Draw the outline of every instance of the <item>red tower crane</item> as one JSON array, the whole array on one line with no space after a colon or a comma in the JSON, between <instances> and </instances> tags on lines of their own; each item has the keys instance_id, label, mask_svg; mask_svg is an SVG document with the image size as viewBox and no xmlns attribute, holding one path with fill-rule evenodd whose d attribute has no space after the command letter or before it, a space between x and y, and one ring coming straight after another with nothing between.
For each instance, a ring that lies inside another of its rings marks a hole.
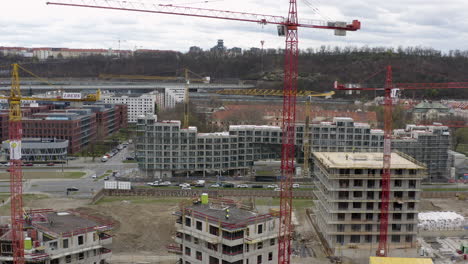
<instances>
[{"instance_id":1,"label":"red tower crane","mask_svg":"<svg viewBox=\"0 0 468 264\"><path fill-rule=\"evenodd\" d=\"M354 20L350 25L344 22L308 21L299 21L297 11L297 0L289 0L289 8L288 17L276 16L242 12L209 9L157 4L137 2L110 0L62 0L55 2L50 2L46 4L55 5L107 9L153 13L179 15L259 23L263 25L268 24L278 25L278 34L286 36L284 75L282 136L281 168L282 172L280 200L280 218L278 256L279 263L290 263L292 226L291 222L292 206L292 180L294 173L295 143L295 119L298 67L298 57L299 53L298 42L298 27L325 29L335 29L335 35L344 36L347 31L355 31L360 29L360 21Z\"/></svg>"},{"instance_id":2,"label":"red tower crane","mask_svg":"<svg viewBox=\"0 0 468 264\"><path fill-rule=\"evenodd\" d=\"M433 89L443 89L468 88L468 83L464 82L438 83L398 83L394 88L392 77L392 67L387 65L386 79L384 88L375 88L363 87L359 84L349 84L345 85L336 83L334 85L337 90L353 91L368 90L384 90L384 141L383 164L382 182L381 191L382 195L381 200L380 225L379 243L376 255L384 257L388 255L388 246L387 242L388 238L389 201L390 191L390 183L391 175L390 171L391 159L391 147L392 125L392 110L393 100L398 94L399 90Z\"/></svg>"}]
</instances>

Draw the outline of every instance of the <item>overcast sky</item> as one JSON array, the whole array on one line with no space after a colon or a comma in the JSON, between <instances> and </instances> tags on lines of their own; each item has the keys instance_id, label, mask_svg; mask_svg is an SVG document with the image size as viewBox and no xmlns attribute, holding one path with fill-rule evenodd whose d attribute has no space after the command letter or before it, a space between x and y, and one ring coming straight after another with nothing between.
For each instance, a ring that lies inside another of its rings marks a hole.
<instances>
[{"instance_id":1,"label":"overcast sky","mask_svg":"<svg viewBox=\"0 0 468 264\"><path fill-rule=\"evenodd\" d=\"M253 47L260 47L260 41L265 40L265 48L284 48L284 37L277 37L276 26L272 25L263 26L253 23L181 16L71 7L48 6L45 0L17 0L13 1L2 1L0 20L0 46L54 47L95 48L118 48L120 39L122 49L133 49L137 48L187 51L190 46L197 46L207 49L215 45L218 39L224 39L225 46L246 48ZM309 29L303 28L299 29L300 49L317 48L323 45L338 46L384 46L388 47L409 46L417 46L430 47L445 51L453 49L465 49L468 41L466 16L468 12L468 2L464 0L345 0L298 0L299 17L305 19L327 19L351 22L354 18L362 21L362 30L348 33L347 37L335 37L332 30ZM272 15L287 16L289 0L217 0L206 3L202 0L145 0L148 2L248 12ZM79 0L49 0L54 1L81 1Z\"/></svg>"}]
</instances>

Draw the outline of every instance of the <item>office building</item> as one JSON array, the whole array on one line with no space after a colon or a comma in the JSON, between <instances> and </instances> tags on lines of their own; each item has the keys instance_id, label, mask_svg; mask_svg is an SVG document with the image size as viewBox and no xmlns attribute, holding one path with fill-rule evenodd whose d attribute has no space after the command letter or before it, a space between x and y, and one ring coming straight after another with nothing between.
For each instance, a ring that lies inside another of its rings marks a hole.
<instances>
[{"instance_id":1,"label":"office building","mask_svg":"<svg viewBox=\"0 0 468 264\"><path fill-rule=\"evenodd\" d=\"M68 149L68 140L59 139L51 138L53 139L41 138L23 138L21 144L21 149L22 157L23 162L42 162L61 161L65 161L67 157ZM10 148L9 141L2 141L2 149L6 156L4 157L9 157L10 153Z\"/></svg>"},{"instance_id":2,"label":"office building","mask_svg":"<svg viewBox=\"0 0 468 264\"><path fill-rule=\"evenodd\" d=\"M138 116L148 114L155 114L157 109L164 109L162 102L164 95L155 91L150 93L142 94L129 94L123 95L107 94L103 94L102 99L103 102L113 104L119 104L126 105L128 109L128 123L136 123Z\"/></svg>"}]
</instances>

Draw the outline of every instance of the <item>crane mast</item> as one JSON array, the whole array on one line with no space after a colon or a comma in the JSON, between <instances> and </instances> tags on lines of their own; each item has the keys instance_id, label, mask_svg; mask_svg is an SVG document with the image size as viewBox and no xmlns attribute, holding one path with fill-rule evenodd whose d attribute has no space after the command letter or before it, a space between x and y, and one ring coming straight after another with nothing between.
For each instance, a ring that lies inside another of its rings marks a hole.
<instances>
[{"instance_id":1,"label":"crane mast","mask_svg":"<svg viewBox=\"0 0 468 264\"><path fill-rule=\"evenodd\" d=\"M390 171L391 163L391 146L392 124L392 101L391 92L393 87L392 76L392 69L390 65L387 68L384 103L384 142L383 163L382 186L381 208L380 219L380 225L379 244L377 252L377 256L387 256L388 246L387 242L388 234L389 203L390 191L390 181L391 175Z\"/></svg>"},{"instance_id":2,"label":"crane mast","mask_svg":"<svg viewBox=\"0 0 468 264\"><path fill-rule=\"evenodd\" d=\"M288 19L286 23L286 42L284 72L283 105L282 138L281 161L281 181L280 204L280 217L278 255L278 263L286 264L290 263L291 246L292 224L292 184L294 173L295 145L295 131L296 103L298 67L298 57L299 53L298 42L298 32L297 27L298 23L297 10L297 4L296 0L290 0Z\"/></svg>"}]
</instances>

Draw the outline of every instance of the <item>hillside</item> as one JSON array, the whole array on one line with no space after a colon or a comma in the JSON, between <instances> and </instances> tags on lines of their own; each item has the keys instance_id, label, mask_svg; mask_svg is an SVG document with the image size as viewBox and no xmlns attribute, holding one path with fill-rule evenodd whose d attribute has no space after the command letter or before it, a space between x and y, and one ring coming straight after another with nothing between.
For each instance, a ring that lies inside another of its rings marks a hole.
<instances>
[{"instance_id":1,"label":"hillside","mask_svg":"<svg viewBox=\"0 0 468 264\"><path fill-rule=\"evenodd\" d=\"M152 54L143 54L129 58L112 58L98 56L65 60L51 58L43 63L33 59L0 57L0 66L16 61L24 64L34 72L41 76L56 77L97 77L99 73L130 74L177 76L182 76L181 69L186 67L204 76L210 76L216 82L244 80L251 81L260 81L258 85L262 88L282 88L282 79L283 55L280 50L267 50L263 56L263 73L262 71L262 54L247 52L239 56L232 56L210 52L190 53L167 52ZM389 64L394 67L394 82L433 82L466 81L465 74L468 70L468 52L462 51L451 51L446 54L430 49L417 48L395 49L356 47L338 48L322 47L318 49L309 49L301 51L299 62L299 89L322 91L328 91L332 89L332 85L335 80L346 82L356 82L366 79ZM410 95L421 98L434 99L450 97L455 98L468 98L466 90L452 90L441 91L421 91ZM384 72L367 81L376 86L382 86L384 82Z\"/></svg>"}]
</instances>

